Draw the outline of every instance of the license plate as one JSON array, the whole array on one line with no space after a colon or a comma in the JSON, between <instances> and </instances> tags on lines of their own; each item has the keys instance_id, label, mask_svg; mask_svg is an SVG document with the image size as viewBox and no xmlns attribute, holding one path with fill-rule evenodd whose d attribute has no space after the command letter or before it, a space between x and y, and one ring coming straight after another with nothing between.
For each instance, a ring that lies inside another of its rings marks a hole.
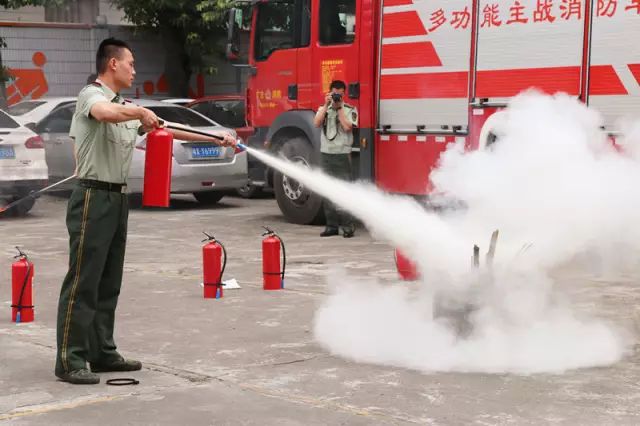
<instances>
[{"instance_id":1,"label":"license plate","mask_svg":"<svg viewBox=\"0 0 640 426\"><path fill-rule=\"evenodd\" d=\"M203 147L192 147L192 158L196 159L209 158L215 158L219 157L221 152L221 148L216 146L207 146Z\"/></svg>"},{"instance_id":2,"label":"license plate","mask_svg":"<svg viewBox=\"0 0 640 426\"><path fill-rule=\"evenodd\" d=\"M13 159L15 158L15 154L14 149L12 146L0 146L0 159Z\"/></svg>"}]
</instances>

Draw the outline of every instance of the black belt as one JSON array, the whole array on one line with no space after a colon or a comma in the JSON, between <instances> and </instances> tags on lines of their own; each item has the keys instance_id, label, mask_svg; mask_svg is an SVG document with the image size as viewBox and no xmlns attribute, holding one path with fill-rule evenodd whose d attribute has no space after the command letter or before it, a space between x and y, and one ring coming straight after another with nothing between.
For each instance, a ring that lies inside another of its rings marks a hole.
<instances>
[{"instance_id":1,"label":"black belt","mask_svg":"<svg viewBox=\"0 0 640 426\"><path fill-rule=\"evenodd\" d=\"M120 184L101 181L88 179L79 179L78 184L83 187L88 188L104 190L113 192L124 193L126 190L126 184Z\"/></svg>"}]
</instances>

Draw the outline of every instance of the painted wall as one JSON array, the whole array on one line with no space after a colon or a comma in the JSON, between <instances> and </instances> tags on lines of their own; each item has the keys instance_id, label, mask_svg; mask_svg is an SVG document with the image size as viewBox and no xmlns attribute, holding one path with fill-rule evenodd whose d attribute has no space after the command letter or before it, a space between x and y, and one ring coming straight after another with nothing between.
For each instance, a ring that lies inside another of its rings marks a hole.
<instances>
[{"instance_id":1,"label":"painted wall","mask_svg":"<svg viewBox=\"0 0 640 426\"><path fill-rule=\"evenodd\" d=\"M87 25L61 24L0 24L0 35L8 45L2 52L3 62L10 70L15 79L7 84L7 93L9 105L24 99L33 99L45 96L75 96L86 82L88 77L95 72L95 52L101 40L110 36L121 38L130 43L136 57L136 80L133 87L123 94L130 97L161 97L167 94L167 83L163 77L164 61L164 52L159 39L145 34L136 34L131 27L119 26L109 26L102 28ZM212 94L233 93L238 92L238 80L237 69L228 64L224 58L217 58L218 73L214 76L194 75L191 82L191 98ZM244 79L240 79L240 89L244 88Z\"/></svg>"}]
</instances>

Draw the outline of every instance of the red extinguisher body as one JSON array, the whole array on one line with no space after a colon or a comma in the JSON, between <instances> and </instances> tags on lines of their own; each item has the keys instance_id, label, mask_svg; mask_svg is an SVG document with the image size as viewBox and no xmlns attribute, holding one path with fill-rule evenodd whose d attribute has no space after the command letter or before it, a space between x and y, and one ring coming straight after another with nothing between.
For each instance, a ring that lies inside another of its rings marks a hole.
<instances>
[{"instance_id":1,"label":"red extinguisher body","mask_svg":"<svg viewBox=\"0 0 640 426\"><path fill-rule=\"evenodd\" d=\"M204 294L204 298L223 298L223 287L221 281L221 267L223 250L221 245L215 241L211 241L204 245L202 250L203 256L203 272Z\"/></svg>"},{"instance_id":2,"label":"red extinguisher body","mask_svg":"<svg viewBox=\"0 0 640 426\"><path fill-rule=\"evenodd\" d=\"M165 129L160 128L152 131L147 134L145 157L145 163L143 193L143 206L152 207L169 207L170 199L172 168L173 135Z\"/></svg>"},{"instance_id":3,"label":"red extinguisher body","mask_svg":"<svg viewBox=\"0 0 640 426\"><path fill-rule=\"evenodd\" d=\"M12 264L12 322L30 322L34 321L33 288L34 264L27 259L22 257Z\"/></svg>"},{"instance_id":4,"label":"red extinguisher body","mask_svg":"<svg viewBox=\"0 0 640 426\"><path fill-rule=\"evenodd\" d=\"M263 275L263 290L278 290L282 289L282 274L280 265L281 261L280 257L281 243L279 239L272 234L270 234L262 240Z\"/></svg>"},{"instance_id":5,"label":"red extinguisher body","mask_svg":"<svg viewBox=\"0 0 640 426\"><path fill-rule=\"evenodd\" d=\"M412 281L420 279L420 274L418 273L417 266L399 250L397 248L395 251L395 257L397 269L400 276L403 280Z\"/></svg>"}]
</instances>

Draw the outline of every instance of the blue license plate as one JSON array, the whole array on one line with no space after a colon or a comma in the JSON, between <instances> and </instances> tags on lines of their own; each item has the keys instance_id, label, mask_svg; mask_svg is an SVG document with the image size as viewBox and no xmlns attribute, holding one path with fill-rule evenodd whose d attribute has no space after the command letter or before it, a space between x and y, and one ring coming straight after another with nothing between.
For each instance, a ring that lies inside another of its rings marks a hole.
<instances>
[{"instance_id":1,"label":"blue license plate","mask_svg":"<svg viewBox=\"0 0 640 426\"><path fill-rule=\"evenodd\" d=\"M12 146L0 146L0 159L13 159L15 158L15 154L14 149Z\"/></svg>"},{"instance_id":2,"label":"blue license plate","mask_svg":"<svg viewBox=\"0 0 640 426\"><path fill-rule=\"evenodd\" d=\"M192 147L192 158L196 159L205 158L216 158L220 156L221 151L221 147L211 146L207 146L203 147Z\"/></svg>"}]
</instances>

